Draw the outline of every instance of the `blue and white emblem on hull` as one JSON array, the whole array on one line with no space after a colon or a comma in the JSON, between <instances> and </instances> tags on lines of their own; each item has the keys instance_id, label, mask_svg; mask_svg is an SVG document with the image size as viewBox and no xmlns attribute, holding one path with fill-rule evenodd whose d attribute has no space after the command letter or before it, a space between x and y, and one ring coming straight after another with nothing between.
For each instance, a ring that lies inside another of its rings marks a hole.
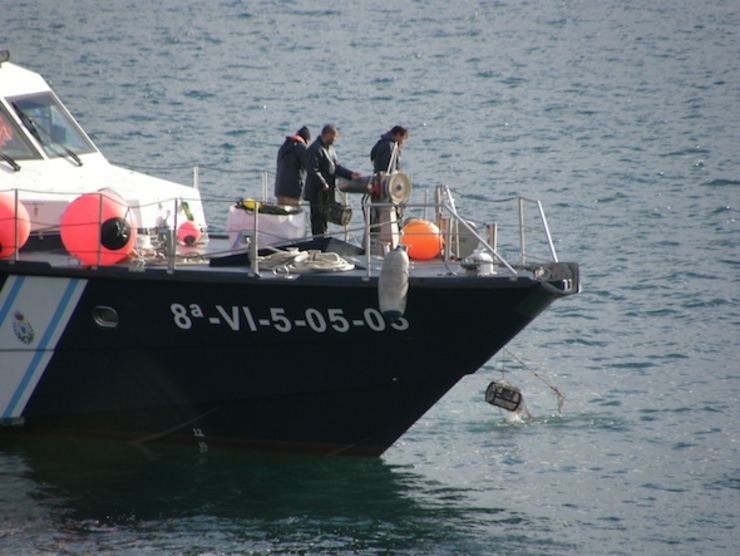
<instances>
[{"instance_id":1,"label":"blue and white emblem on hull","mask_svg":"<svg viewBox=\"0 0 740 556\"><path fill-rule=\"evenodd\" d=\"M72 315L86 286L87 280L63 278L16 276L8 276L0 292L0 351L3 355L0 367L0 421L8 421L21 416L26 405L51 359L58 342Z\"/></svg>"},{"instance_id":2,"label":"blue and white emblem on hull","mask_svg":"<svg viewBox=\"0 0 740 556\"><path fill-rule=\"evenodd\" d=\"M30 345L34 339L34 331L32 325L27 321L25 319L24 314L17 310L14 314L13 327L16 337L22 342L27 345Z\"/></svg>"}]
</instances>

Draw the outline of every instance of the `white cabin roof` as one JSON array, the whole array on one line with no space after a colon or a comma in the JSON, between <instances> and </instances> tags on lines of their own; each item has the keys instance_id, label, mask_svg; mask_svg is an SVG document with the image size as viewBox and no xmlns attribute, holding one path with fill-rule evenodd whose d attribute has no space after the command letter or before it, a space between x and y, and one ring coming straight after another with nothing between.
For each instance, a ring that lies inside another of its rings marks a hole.
<instances>
[{"instance_id":1,"label":"white cabin roof","mask_svg":"<svg viewBox=\"0 0 740 556\"><path fill-rule=\"evenodd\" d=\"M173 226L177 222L184 221L187 209L195 216L197 224L205 229L206 223L199 191L191 187L112 165L93 144L41 75L6 61L0 64L0 115L3 119L2 125L13 127L5 136L6 147L0 149L5 158L0 158L0 193L17 195L32 216L32 230L55 230L65 209L77 196L106 189L112 190L124 199L135 213L140 227L150 229ZM17 148L14 152L10 147L14 142Z\"/></svg>"},{"instance_id":2,"label":"white cabin roof","mask_svg":"<svg viewBox=\"0 0 740 556\"><path fill-rule=\"evenodd\" d=\"M6 98L25 94L29 94L51 90L47 83L40 74L31 71L16 65L10 62L5 62L0 65L0 97Z\"/></svg>"}]
</instances>

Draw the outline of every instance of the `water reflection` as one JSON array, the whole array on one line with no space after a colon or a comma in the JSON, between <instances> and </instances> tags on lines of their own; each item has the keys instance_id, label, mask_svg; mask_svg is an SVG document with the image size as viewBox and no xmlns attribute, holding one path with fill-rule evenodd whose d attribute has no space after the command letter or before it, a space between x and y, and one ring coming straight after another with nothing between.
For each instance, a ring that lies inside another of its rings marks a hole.
<instances>
[{"instance_id":1,"label":"water reflection","mask_svg":"<svg viewBox=\"0 0 740 556\"><path fill-rule=\"evenodd\" d=\"M163 542L169 551L200 545L208 549L243 550L245 546L260 550L359 550L434 551L479 550L493 527L522 521L499 508L468 508L465 492L428 481L407 468L389 465L375 458L336 458L263 454L226 450L200 452L193 448L162 446L147 449L126 444L95 441L0 438L0 470L2 481L4 536L0 536L0 546L32 551L58 550L73 552L88 550L90 536L109 550L139 549Z\"/></svg>"},{"instance_id":2,"label":"water reflection","mask_svg":"<svg viewBox=\"0 0 740 556\"><path fill-rule=\"evenodd\" d=\"M393 466L375 458L338 458L259 454L230 450L201 452L193 448L161 446L146 449L125 444L96 441L0 438L0 490L4 535L0 535L0 548L31 552L62 549L67 552L88 551L90 536L95 537L97 550L139 550L153 546L175 551L195 546L227 552L234 550L356 551L381 550L436 552L482 549L491 527L502 529L521 520L500 508L472 508L464 490L452 489L423 478L407 467Z\"/></svg>"}]
</instances>

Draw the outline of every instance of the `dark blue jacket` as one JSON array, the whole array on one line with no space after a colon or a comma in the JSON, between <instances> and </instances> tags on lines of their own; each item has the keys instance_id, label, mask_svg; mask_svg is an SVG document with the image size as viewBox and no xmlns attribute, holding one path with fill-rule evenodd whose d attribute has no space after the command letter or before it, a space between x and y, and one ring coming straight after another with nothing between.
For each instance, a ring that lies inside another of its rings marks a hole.
<instances>
[{"instance_id":1,"label":"dark blue jacket","mask_svg":"<svg viewBox=\"0 0 740 556\"><path fill-rule=\"evenodd\" d=\"M336 185L336 177L342 177L348 179L352 179L352 171L340 165L339 165L336 153L332 145L324 145L320 136L308 147L306 167L307 173L306 184L303 195L304 199L314 203L318 201L319 192L323 190L327 185L330 189L330 194L333 195Z\"/></svg>"},{"instance_id":2,"label":"dark blue jacket","mask_svg":"<svg viewBox=\"0 0 740 556\"><path fill-rule=\"evenodd\" d=\"M389 165L391 160L393 150L396 144L396 137L389 131L382 135L378 141L371 150L370 157L374 165L374 173L383 172L394 172L400 169L400 149L397 156L395 165L389 169Z\"/></svg>"},{"instance_id":3,"label":"dark blue jacket","mask_svg":"<svg viewBox=\"0 0 740 556\"><path fill-rule=\"evenodd\" d=\"M284 142L278 151L277 158L275 184L274 192L276 196L284 196L294 198L300 198L306 173L306 161L307 147L303 138L297 135L287 136Z\"/></svg>"}]
</instances>

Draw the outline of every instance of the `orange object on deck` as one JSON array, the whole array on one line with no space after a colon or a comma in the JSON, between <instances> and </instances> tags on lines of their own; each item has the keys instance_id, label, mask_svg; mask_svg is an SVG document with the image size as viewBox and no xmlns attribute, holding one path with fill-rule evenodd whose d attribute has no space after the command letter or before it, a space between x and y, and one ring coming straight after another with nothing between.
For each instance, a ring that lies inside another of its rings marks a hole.
<instances>
[{"instance_id":1,"label":"orange object on deck","mask_svg":"<svg viewBox=\"0 0 740 556\"><path fill-rule=\"evenodd\" d=\"M441 252L443 243L443 238L439 229L434 223L420 219L414 219L405 224L402 230L401 245L408 245L408 254L411 259L422 260L430 259L439 256Z\"/></svg>"}]
</instances>

